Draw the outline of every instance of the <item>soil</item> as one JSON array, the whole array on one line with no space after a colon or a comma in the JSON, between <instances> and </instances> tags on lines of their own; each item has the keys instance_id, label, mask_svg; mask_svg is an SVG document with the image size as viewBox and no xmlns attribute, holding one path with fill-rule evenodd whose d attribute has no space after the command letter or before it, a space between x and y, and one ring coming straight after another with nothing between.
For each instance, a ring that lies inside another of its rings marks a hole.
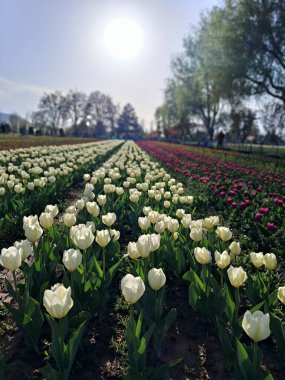
<instances>
[{"instance_id":1,"label":"soil","mask_svg":"<svg viewBox=\"0 0 285 380\"><path fill-rule=\"evenodd\" d=\"M232 380L234 374L224 371L221 347L215 329L205 320L187 305L188 290L186 285L169 280L167 290L167 308L177 307L178 315L176 322L167 335L165 347L162 353L161 362L157 363L152 360L151 365L155 366L174 359L183 358L183 361L171 370L171 379L176 380ZM106 379L122 379L127 370L127 359L124 341L124 329L128 313L126 309L116 307L116 300L118 295L114 295L108 306L105 317L101 322L95 315L90 322L70 376L70 380ZM23 338L11 320L5 315L0 319L1 327L0 351L7 365L8 370L7 380L17 380L42 379L40 369L47 360L43 352L49 352L50 346L49 328L45 323L41 343L41 356L38 356L33 352L26 348ZM284 380L285 371L281 367L274 345L268 340L261 345L264 356L264 365L272 374L275 380ZM147 357L152 357L151 347Z\"/></svg>"}]
</instances>

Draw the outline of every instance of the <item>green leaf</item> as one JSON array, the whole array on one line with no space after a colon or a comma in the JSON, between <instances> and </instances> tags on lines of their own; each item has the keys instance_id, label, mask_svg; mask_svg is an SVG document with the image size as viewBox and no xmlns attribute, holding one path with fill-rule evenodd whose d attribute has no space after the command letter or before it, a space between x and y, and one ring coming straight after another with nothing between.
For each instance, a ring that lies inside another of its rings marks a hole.
<instances>
[{"instance_id":1,"label":"green leaf","mask_svg":"<svg viewBox=\"0 0 285 380\"><path fill-rule=\"evenodd\" d=\"M49 365L47 365L41 369L41 371L44 377L49 380L61 380L61 376L59 372L54 369L54 368Z\"/></svg>"},{"instance_id":2,"label":"green leaf","mask_svg":"<svg viewBox=\"0 0 285 380\"><path fill-rule=\"evenodd\" d=\"M226 308L225 308L227 316L229 320L229 321L233 321L235 310L235 303L232 297L228 286L227 285L225 290L226 298Z\"/></svg>"},{"instance_id":3,"label":"green leaf","mask_svg":"<svg viewBox=\"0 0 285 380\"><path fill-rule=\"evenodd\" d=\"M162 338L164 338L166 335L169 329L174 323L177 317L177 310L173 308L172 308L167 315L163 324L162 334Z\"/></svg>"},{"instance_id":4,"label":"green leaf","mask_svg":"<svg viewBox=\"0 0 285 380\"><path fill-rule=\"evenodd\" d=\"M143 336L141 340L140 345L138 351L139 354L144 354L148 345L150 339L152 335L156 325L155 322L146 332Z\"/></svg>"},{"instance_id":5,"label":"green leaf","mask_svg":"<svg viewBox=\"0 0 285 380\"><path fill-rule=\"evenodd\" d=\"M256 379L252 379L253 368L247 352L245 348L242 344L237 338L236 341L236 348L238 363L240 370L245 380L250 380L250 379L254 380Z\"/></svg>"},{"instance_id":6,"label":"green leaf","mask_svg":"<svg viewBox=\"0 0 285 380\"><path fill-rule=\"evenodd\" d=\"M280 319L276 317L271 313L270 314L270 328L275 339L276 339L278 348L279 350L279 354L281 357L281 362L283 363L283 367L285 367L285 323L280 320Z\"/></svg>"},{"instance_id":7,"label":"green leaf","mask_svg":"<svg viewBox=\"0 0 285 380\"><path fill-rule=\"evenodd\" d=\"M270 309L277 303L278 299L277 297L278 289L275 289L270 295L269 293L268 300L268 308Z\"/></svg>"},{"instance_id":8,"label":"green leaf","mask_svg":"<svg viewBox=\"0 0 285 380\"><path fill-rule=\"evenodd\" d=\"M124 259L119 260L117 263L116 263L107 271L106 276L106 282L108 286L110 285L113 278L117 271L121 265Z\"/></svg>"},{"instance_id":9,"label":"green leaf","mask_svg":"<svg viewBox=\"0 0 285 380\"><path fill-rule=\"evenodd\" d=\"M66 379L67 379L72 366L77 352L78 350L79 344L81 340L86 324L86 321L84 321L79 327L77 330L75 330L73 334L66 347L67 348L66 352L68 365L66 370L65 371Z\"/></svg>"},{"instance_id":10,"label":"green leaf","mask_svg":"<svg viewBox=\"0 0 285 380\"><path fill-rule=\"evenodd\" d=\"M225 326L224 327L216 316L216 322L218 329L218 335L222 346L224 367L228 370L230 370L234 362L235 356L235 351L232 344L229 333L228 332Z\"/></svg>"},{"instance_id":11,"label":"green leaf","mask_svg":"<svg viewBox=\"0 0 285 380\"><path fill-rule=\"evenodd\" d=\"M176 262L176 270L179 275L185 267L185 260L184 255L182 251L183 250L177 249L175 250Z\"/></svg>"},{"instance_id":12,"label":"green leaf","mask_svg":"<svg viewBox=\"0 0 285 380\"><path fill-rule=\"evenodd\" d=\"M169 375L169 369L177 365L184 360L183 358L179 358L170 361L162 365L157 368L149 370L147 375L147 379L156 380L169 380L171 379Z\"/></svg>"},{"instance_id":13,"label":"green leaf","mask_svg":"<svg viewBox=\"0 0 285 380\"><path fill-rule=\"evenodd\" d=\"M17 301L17 294L13 288L11 284L8 280L9 279L5 278L5 283L7 291L14 300Z\"/></svg>"},{"instance_id":14,"label":"green leaf","mask_svg":"<svg viewBox=\"0 0 285 380\"><path fill-rule=\"evenodd\" d=\"M94 254L93 258L96 269L98 274L100 278L103 278L104 274L103 276L103 271L96 258Z\"/></svg>"},{"instance_id":15,"label":"green leaf","mask_svg":"<svg viewBox=\"0 0 285 380\"><path fill-rule=\"evenodd\" d=\"M139 340L141 332L142 328L143 318L143 310L142 310L139 315L139 316L136 326L135 335Z\"/></svg>"}]
</instances>

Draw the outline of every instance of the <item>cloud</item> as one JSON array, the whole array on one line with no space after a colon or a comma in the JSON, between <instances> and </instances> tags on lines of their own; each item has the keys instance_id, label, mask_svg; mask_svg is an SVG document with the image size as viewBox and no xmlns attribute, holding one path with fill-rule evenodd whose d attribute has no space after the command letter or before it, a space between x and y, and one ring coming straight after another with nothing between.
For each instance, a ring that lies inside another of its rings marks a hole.
<instances>
[{"instance_id":1,"label":"cloud","mask_svg":"<svg viewBox=\"0 0 285 380\"><path fill-rule=\"evenodd\" d=\"M0 97L4 96L4 97L16 94L22 93L29 93L40 96L45 92L47 92L51 91L51 90L45 87L40 86L28 83L21 82L17 82L3 77L0 77Z\"/></svg>"},{"instance_id":2,"label":"cloud","mask_svg":"<svg viewBox=\"0 0 285 380\"><path fill-rule=\"evenodd\" d=\"M52 90L46 87L40 86L34 84L22 82L15 81L4 77L0 77L0 111L5 112L16 112L23 115L28 111L34 110L37 106L39 99L43 94L45 92L51 92Z\"/></svg>"}]
</instances>

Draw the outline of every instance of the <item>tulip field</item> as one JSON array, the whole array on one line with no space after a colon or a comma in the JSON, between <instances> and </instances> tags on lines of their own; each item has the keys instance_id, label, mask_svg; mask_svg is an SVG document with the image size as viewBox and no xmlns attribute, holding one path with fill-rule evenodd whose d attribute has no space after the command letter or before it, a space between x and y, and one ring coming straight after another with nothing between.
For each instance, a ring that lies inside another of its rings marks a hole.
<instances>
[{"instance_id":1,"label":"tulip field","mask_svg":"<svg viewBox=\"0 0 285 380\"><path fill-rule=\"evenodd\" d=\"M0 239L1 243L0 324L0 379L117 379L140 380L190 379L213 380L285 380L285 221L284 214L285 192L285 165L265 157L263 161L237 154L159 142L106 140L72 145L24 148L0 152ZM76 191L71 201L67 194L75 187Z\"/></svg>"}]
</instances>

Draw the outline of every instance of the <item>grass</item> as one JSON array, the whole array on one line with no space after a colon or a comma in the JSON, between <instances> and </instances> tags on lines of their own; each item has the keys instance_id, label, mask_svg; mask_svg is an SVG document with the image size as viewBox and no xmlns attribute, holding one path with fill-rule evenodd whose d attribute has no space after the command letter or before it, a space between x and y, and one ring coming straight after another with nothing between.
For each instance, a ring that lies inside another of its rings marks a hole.
<instances>
[{"instance_id":1,"label":"grass","mask_svg":"<svg viewBox=\"0 0 285 380\"><path fill-rule=\"evenodd\" d=\"M228 143L230 144L226 144L226 148L231 150L245 152L250 152L259 154L276 155L285 158L285 145L283 146L269 145L249 144L234 144Z\"/></svg>"}]
</instances>

